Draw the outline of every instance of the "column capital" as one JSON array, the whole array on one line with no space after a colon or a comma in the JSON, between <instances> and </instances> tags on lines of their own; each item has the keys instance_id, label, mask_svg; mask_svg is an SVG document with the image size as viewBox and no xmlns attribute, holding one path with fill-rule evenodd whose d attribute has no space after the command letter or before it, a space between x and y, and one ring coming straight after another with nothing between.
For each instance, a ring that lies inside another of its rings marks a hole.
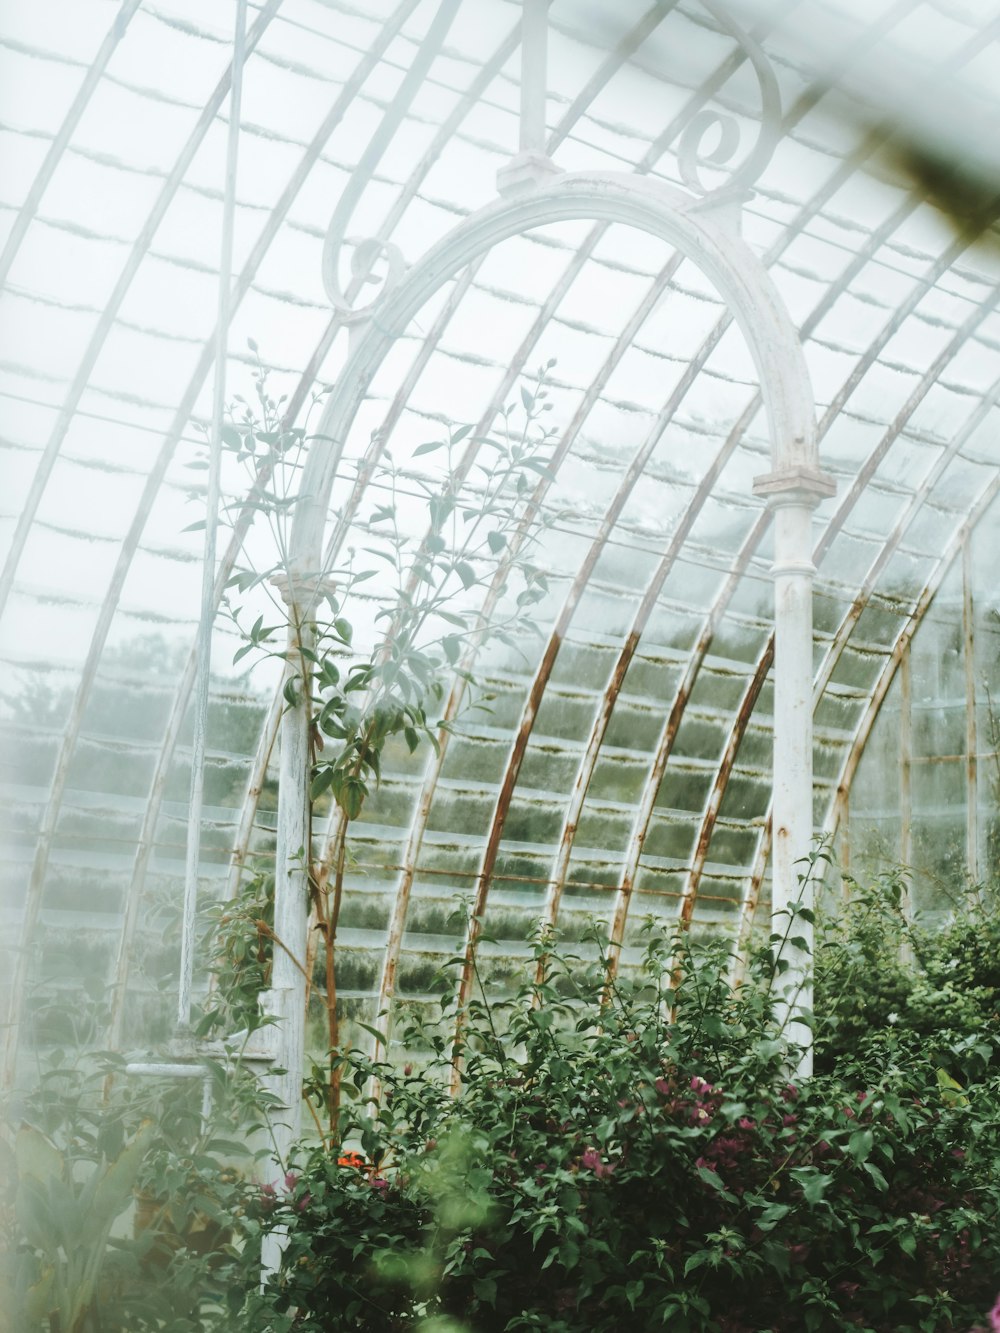
<instances>
[{"instance_id":1,"label":"column capital","mask_svg":"<svg viewBox=\"0 0 1000 1333\"><path fill-rule=\"evenodd\" d=\"M525 150L520 152L498 169L497 176L497 191L503 198L526 192L549 183L557 176L563 174L561 169L543 152L532 150Z\"/></svg>"},{"instance_id":2,"label":"column capital","mask_svg":"<svg viewBox=\"0 0 1000 1333\"><path fill-rule=\"evenodd\" d=\"M322 573L302 573L283 570L271 576L268 581L276 590L287 607L302 609L303 605L314 607L325 597L333 597L337 591L338 581Z\"/></svg>"},{"instance_id":3,"label":"column capital","mask_svg":"<svg viewBox=\"0 0 1000 1333\"><path fill-rule=\"evenodd\" d=\"M818 468L804 465L796 465L756 477L753 482L753 494L770 501L772 505L808 505L814 508L823 500L834 495L837 488L835 478Z\"/></svg>"}]
</instances>

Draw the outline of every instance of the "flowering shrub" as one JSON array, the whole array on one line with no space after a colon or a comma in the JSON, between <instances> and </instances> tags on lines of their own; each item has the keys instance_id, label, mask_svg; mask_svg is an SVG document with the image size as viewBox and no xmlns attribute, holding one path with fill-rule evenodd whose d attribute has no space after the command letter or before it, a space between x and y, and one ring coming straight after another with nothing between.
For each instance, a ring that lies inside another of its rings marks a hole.
<instances>
[{"instance_id":1,"label":"flowering shrub","mask_svg":"<svg viewBox=\"0 0 1000 1333\"><path fill-rule=\"evenodd\" d=\"M807 1081L788 1076L797 1056L774 1035L767 959L736 995L728 988L720 956L687 948L676 990L666 941L651 932L644 966L600 1009L604 970L555 962L549 983L506 1004L470 1010L463 1095L452 1103L442 1089L452 1052L445 1037L414 1029L407 1036L435 1053L421 1069L373 1066L357 1052L346 1060L345 1079L361 1090L376 1073L386 1093L373 1117L357 1105L344 1128L356 1157L319 1146L300 1153L294 1184L260 1220L261 1231L281 1225L289 1237L281 1270L261 1293L249 1292L241 1318L247 1329L522 1333L608 1333L630 1327L692 1333L792 1333L846 1329L899 1333L966 1331L994 1301L1000 1265L1000 1130L996 1074L962 1086L934 1062L917 1036L889 1028Z\"/></svg>"}]
</instances>

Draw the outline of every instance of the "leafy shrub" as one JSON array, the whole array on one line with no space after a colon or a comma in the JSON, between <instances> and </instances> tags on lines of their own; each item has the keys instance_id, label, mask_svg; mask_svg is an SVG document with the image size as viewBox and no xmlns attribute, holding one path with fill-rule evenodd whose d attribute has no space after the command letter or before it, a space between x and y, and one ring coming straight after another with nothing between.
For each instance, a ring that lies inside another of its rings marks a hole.
<instances>
[{"instance_id":1,"label":"leafy shrub","mask_svg":"<svg viewBox=\"0 0 1000 1333\"><path fill-rule=\"evenodd\" d=\"M422 1068L373 1065L357 1051L345 1058L344 1083L362 1091L376 1075L386 1092L379 1107L351 1106L340 1148L304 1148L288 1176L262 1194L252 1228L288 1231L283 1263L262 1292L249 1291L241 1320L247 1329L322 1330L608 1333L629 1327L691 1333L777 1333L841 1329L894 1333L966 1328L991 1304L1000 1267L997 1078L991 1071L961 1087L941 1070L917 1031L890 1025L828 1059L822 1072L802 1082L788 1075L799 1055L775 1035L770 961L764 954L739 992L731 991L720 951L682 947L678 975L672 946L651 928L644 965L607 994L603 959L588 969L577 959L556 960L546 985L527 988L511 1003L471 1006L466 1020L464 1093L452 1102L442 1089L454 1053L446 1032L410 1031L412 1047L431 1045L435 1057Z\"/></svg>"},{"instance_id":2,"label":"leafy shrub","mask_svg":"<svg viewBox=\"0 0 1000 1333\"><path fill-rule=\"evenodd\" d=\"M208 1066L214 1104L209 1118L203 1117L201 1079L143 1079L126 1075L122 1056L68 1050L52 1051L34 1090L8 1107L9 1131L0 1136L0 1331L12 1333L197 1333L218 1327L231 1266L241 1262L244 1201L250 1187L243 1173L253 1169L246 1142L264 1101L247 1076L219 1060Z\"/></svg>"},{"instance_id":3,"label":"leafy shrub","mask_svg":"<svg viewBox=\"0 0 1000 1333\"><path fill-rule=\"evenodd\" d=\"M997 903L972 890L956 907L946 925L909 921L902 908L905 881L901 872L894 871L863 887L849 880L850 898L826 918L820 916L816 962L817 1066L825 1071L836 1067L863 1042L886 1041L891 1033L916 1035L928 1049L928 1055L961 1083L989 1068L1000 1068L1000 913Z\"/></svg>"}]
</instances>

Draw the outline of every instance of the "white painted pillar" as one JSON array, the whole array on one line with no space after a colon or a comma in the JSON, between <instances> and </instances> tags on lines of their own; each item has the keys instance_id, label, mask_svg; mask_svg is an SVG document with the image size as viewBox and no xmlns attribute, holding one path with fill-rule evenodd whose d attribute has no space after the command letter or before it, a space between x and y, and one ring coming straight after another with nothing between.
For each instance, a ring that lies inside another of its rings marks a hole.
<instances>
[{"instance_id":1,"label":"white painted pillar","mask_svg":"<svg viewBox=\"0 0 1000 1333\"><path fill-rule=\"evenodd\" d=\"M547 48L549 0L522 0L521 43L521 69L519 147L517 154L497 172L497 191L503 195L516 194L544 183L559 171L547 154L546 100L547 96Z\"/></svg>"},{"instance_id":2,"label":"white painted pillar","mask_svg":"<svg viewBox=\"0 0 1000 1333\"><path fill-rule=\"evenodd\" d=\"M274 934L271 988L261 996L263 1011L278 1020L273 1029L272 1055L277 1072L264 1077L266 1088L281 1104L271 1112L272 1152L269 1181L280 1180L287 1169L289 1149L300 1133L302 1082L305 1053L306 964L309 860L311 856L309 806L310 767L308 694L298 650L308 632L303 623L303 610L297 598L299 586L294 580L282 579L279 588L289 614L288 650L284 681L295 680L296 705L288 705L281 719L277 842L275 869ZM278 1232L266 1237L261 1264L265 1275L278 1269L285 1238Z\"/></svg>"},{"instance_id":3,"label":"white painted pillar","mask_svg":"<svg viewBox=\"0 0 1000 1333\"><path fill-rule=\"evenodd\" d=\"M772 933L788 939L779 949L778 960L787 964L775 981L780 994L779 1015L791 1038L805 1048L798 1074L807 1076L812 1069L811 1032L795 1016L812 1010L812 925L798 917L789 922L789 909L795 904L813 908L813 885L801 879L813 840L813 732L812 590L814 573L811 516L818 502L835 491L833 480L813 467L797 466L755 480L754 492L768 499L774 512L774 595L775 631L772 879Z\"/></svg>"}]
</instances>

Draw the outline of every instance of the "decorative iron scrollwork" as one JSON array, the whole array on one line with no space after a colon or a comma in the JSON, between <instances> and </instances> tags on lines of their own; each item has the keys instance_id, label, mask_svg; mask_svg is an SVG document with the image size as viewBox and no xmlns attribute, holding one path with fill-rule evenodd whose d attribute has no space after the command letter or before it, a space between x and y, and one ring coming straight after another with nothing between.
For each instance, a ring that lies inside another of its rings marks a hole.
<instances>
[{"instance_id":1,"label":"decorative iron scrollwork","mask_svg":"<svg viewBox=\"0 0 1000 1333\"><path fill-rule=\"evenodd\" d=\"M322 263L322 278L328 299L346 324L369 318L375 307L388 291L395 286L405 271L406 265L401 250L392 242L378 238L344 238L335 226L331 226L325 242ZM341 251L344 245L352 247L350 266L351 278L360 286L367 284L379 284L379 290L373 299L364 304L352 305L342 290L339 270ZM372 271L380 259L386 263L386 271L381 278Z\"/></svg>"},{"instance_id":2,"label":"decorative iron scrollwork","mask_svg":"<svg viewBox=\"0 0 1000 1333\"><path fill-rule=\"evenodd\" d=\"M737 118L723 112L703 111L695 115L682 132L677 146L678 166L685 185L693 192L707 197L738 194L750 188L769 163L780 135L781 105L777 80L768 58L757 42L732 20L717 0L699 0L700 4L713 18L722 30L734 39L752 65L757 77L761 102L761 118L757 137L750 151L731 170L724 182L712 188L702 180L702 167L726 168L736 158L743 137ZM706 140L714 133L718 134L717 143L708 151L703 150Z\"/></svg>"}]
</instances>

